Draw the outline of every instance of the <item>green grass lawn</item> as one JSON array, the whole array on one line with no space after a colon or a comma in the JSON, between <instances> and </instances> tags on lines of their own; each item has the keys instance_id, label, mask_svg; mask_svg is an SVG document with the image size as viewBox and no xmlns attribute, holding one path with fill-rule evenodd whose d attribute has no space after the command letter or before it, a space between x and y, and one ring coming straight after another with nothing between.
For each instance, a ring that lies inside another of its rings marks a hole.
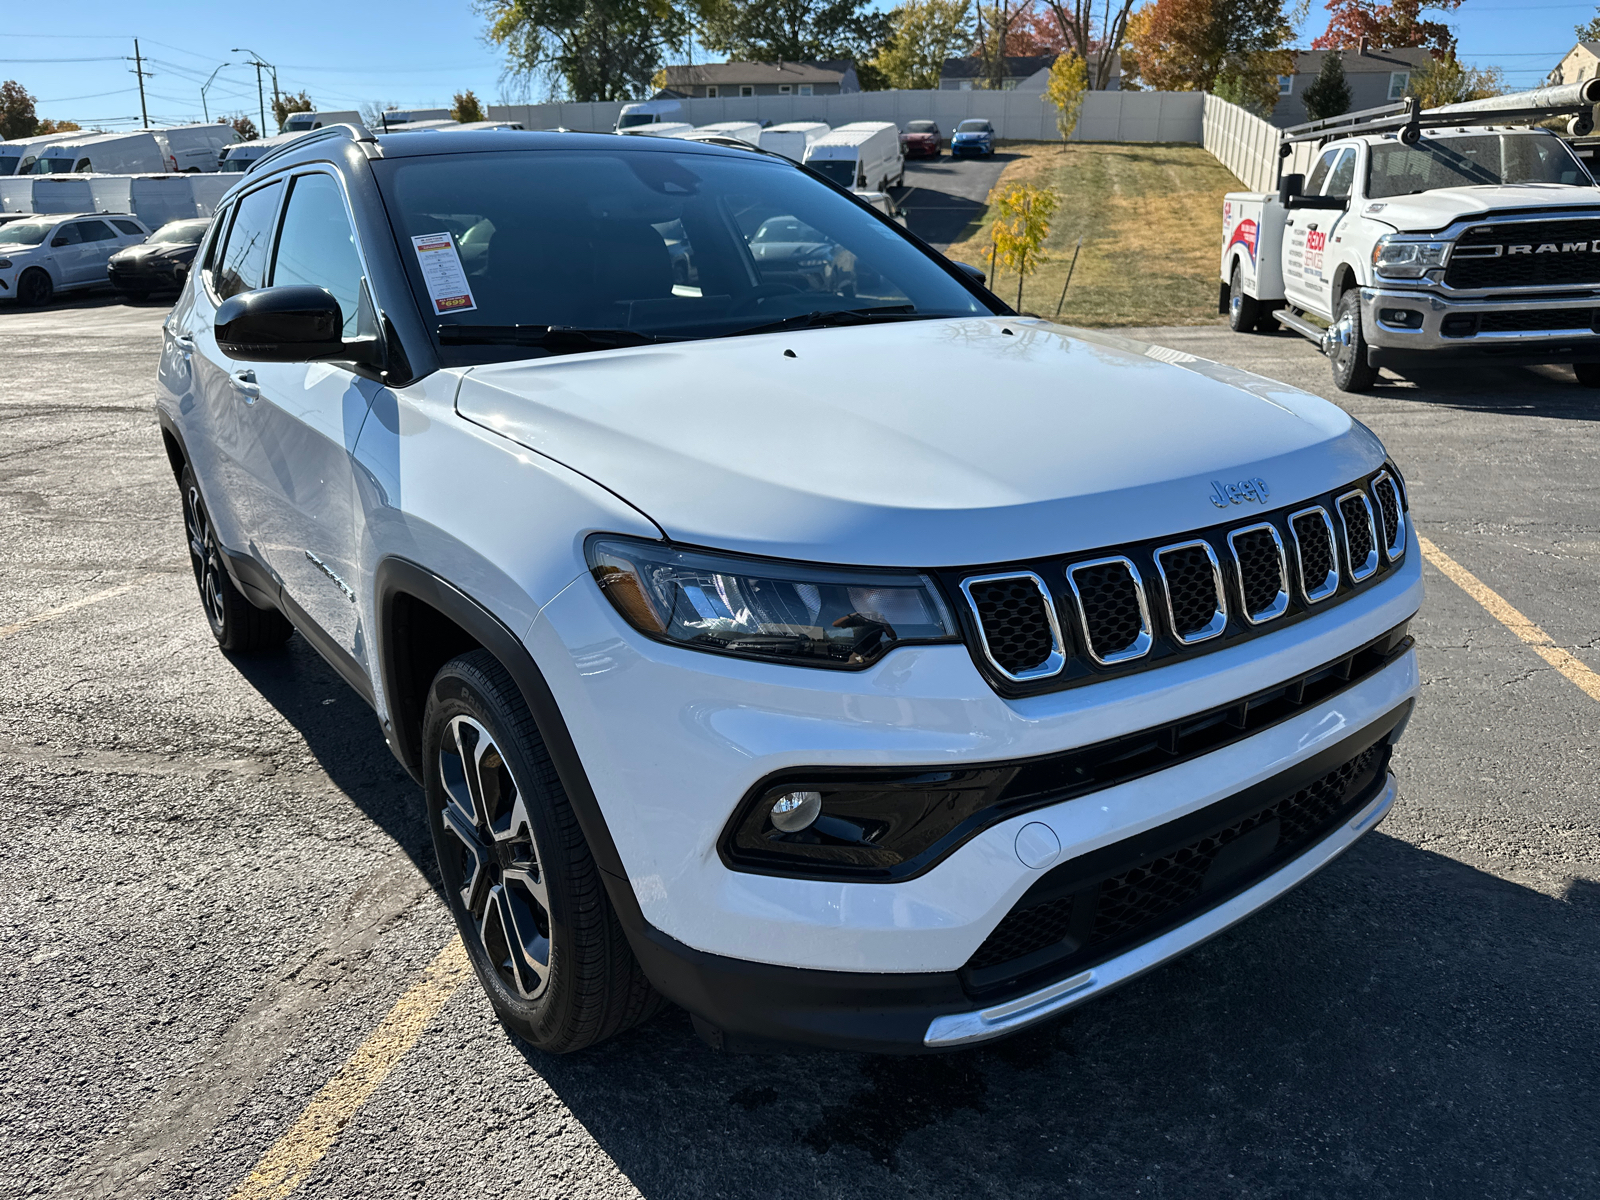
<instances>
[{"instance_id":1,"label":"green grass lawn","mask_svg":"<svg viewBox=\"0 0 1600 1200\"><path fill-rule=\"evenodd\" d=\"M1228 170L1199 146L1169 144L1013 143L1001 149L1022 156L1008 165L999 183L1026 182L1053 188L1061 199L1046 245L1047 260L1024 283L1021 310L1053 318L1077 240L1083 238L1082 249L1059 320L1083 326L1199 324L1221 321L1216 311L1223 194L1245 188ZM989 224L991 213L947 249L948 256L989 271ZM1009 303L1017 303L1017 276L999 265L989 286Z\"/></svg>"}]
</instances>

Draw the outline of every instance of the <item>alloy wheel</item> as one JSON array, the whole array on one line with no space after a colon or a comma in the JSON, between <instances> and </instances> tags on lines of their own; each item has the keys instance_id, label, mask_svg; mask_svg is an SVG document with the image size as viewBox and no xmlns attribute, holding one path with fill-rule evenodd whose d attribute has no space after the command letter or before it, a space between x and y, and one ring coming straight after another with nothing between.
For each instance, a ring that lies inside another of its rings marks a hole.
<instances>
[{"instance_id":1,"label":"alloy wheel","mask_svg":"<svg viewBox=\"0 0 1600 1200\"><path fill-rule=\"evenodd\" d=\"M208 619L220 637L225 628L226 608L222 590L224 569L213 529L196 485L191 482L184 491L185 518L193 569Z\"/></svg>"},{"instance_id":2,"label":"alloy wheel","mask_svg":"<svg viewBox=\"0 0 1600 1200\"><path fill-rule=\"evenodd\" d=\"M447 887L453 890L471 919L472 928L503 984L522 1000L533 1000L545 993L550 980L551 928L547 882L524 796L490 731L468 715L451 718L439 748L439 769L447 798L440 816L446 844L455 847L455 854L441 849L441 867Z\"/></svg>"}]
</instances>

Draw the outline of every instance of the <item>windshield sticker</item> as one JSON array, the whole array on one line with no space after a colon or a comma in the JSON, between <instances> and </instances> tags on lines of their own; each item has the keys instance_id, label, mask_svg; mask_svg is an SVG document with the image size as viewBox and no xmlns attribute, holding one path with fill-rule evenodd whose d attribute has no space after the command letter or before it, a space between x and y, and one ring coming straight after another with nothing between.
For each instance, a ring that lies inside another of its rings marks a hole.
<instances>
[{"instance_id":1,"label":"windshield sticker","mask_svg":"<svg viewBox=\"0 0 1600 1200\"><path fill-rule=\"evenodd\" d=\"M446 231L436 234L416 235L412 239L430 299L436 315L454 312L474 311L476 306L451 234Z\"/></svg>"}]
</instances>

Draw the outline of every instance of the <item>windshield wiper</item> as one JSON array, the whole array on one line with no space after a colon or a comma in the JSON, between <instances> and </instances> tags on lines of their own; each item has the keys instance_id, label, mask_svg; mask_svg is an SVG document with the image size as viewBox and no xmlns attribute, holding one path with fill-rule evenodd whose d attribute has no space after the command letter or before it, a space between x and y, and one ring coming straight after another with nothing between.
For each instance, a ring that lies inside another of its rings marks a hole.
<instances>
[{"instance_id":1,"label":"windshield wiper","mask_svg":"<svg viewBox=\"0 0 1600 1200\"><path fill-rule=\"evenodd\" d=\"M808 328L856 325L910 318L930 317L935 314L919 313L914 304L903 304L839 310L819 310L786 318L769 323L737 330L726 336L739 336Z\"/></svg>"},{"instance_id":2,"label":"windshield wiper","mask_svg":"<svg viewBox=\"0 0 1600 1200\"><path fill-rule=\"evenodd\" d=\"M576 350L633 346L680 339L642 333L628 329L584 328L561 325L499 325L443 324L436 328L441 345L504 345L536 347L557 350Z\"/></svg>"}]
</instances>

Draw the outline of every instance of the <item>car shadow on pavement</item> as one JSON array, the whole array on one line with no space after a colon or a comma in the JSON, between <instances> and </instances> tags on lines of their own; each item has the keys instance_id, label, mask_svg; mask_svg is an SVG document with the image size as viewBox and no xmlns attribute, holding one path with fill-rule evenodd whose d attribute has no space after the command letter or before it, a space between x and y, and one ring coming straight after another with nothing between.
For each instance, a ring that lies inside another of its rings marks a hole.
<instances>
[{"instance_id":1,"label":"car shadow on pavement","mask_svg":"<svg viewBox=\"0 0 1600 1200\"><path fill-rule=\"evenodd\" d=\"M437 892L440 885L426 819L422 791L390 752L373 710L298 633L290 638L281 653L228 656L236 670L303 738L305 746L332 783L400 847Z\"/></svg>"},{"instance_id":2,"label":"car shadow on pavement","mask_svg":"<svg viewBox=\"0 0 1600 1200\"><path fill-rule=\"evenodd\" d=\"M932 1197L1093 1195L1250 1196L1578 1195L1600 1193L1600 931L1600 883L1574 880L1556 897L1379 833L1278 905L1196 952L1055 1022L989 1048L914 1059L815 1053L781 1057L719 1056L700 1043L676 1008L613 1042L564 1059L522 1048L528 1061L647 1200L677 1197L906 1196Z\"/></svg>"}]
</instances>

